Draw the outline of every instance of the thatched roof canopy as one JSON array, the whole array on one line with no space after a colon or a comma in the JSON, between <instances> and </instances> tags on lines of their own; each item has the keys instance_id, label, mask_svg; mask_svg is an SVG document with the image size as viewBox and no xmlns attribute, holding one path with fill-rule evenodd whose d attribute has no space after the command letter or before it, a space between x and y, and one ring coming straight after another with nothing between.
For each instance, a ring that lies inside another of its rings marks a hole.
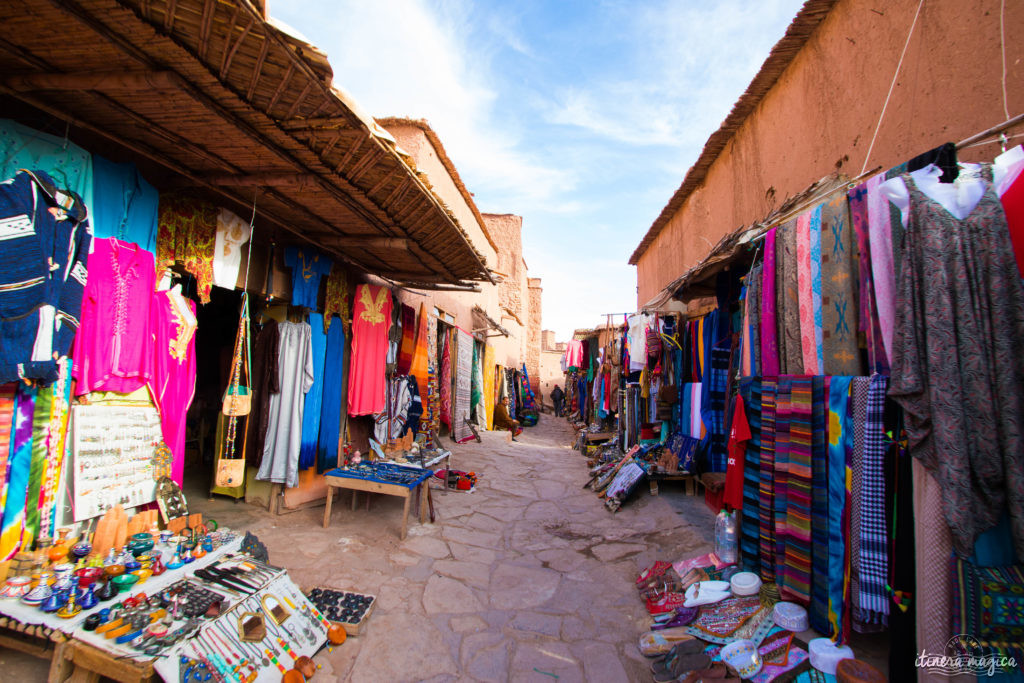
<instances>
[{"instance_id":1,"label":"thatched roof canopy","mask_svg":"<svg viewBox=\"0 0 1024 683\"><path fill-rule=\"evenodd\" d=\"M310 242L366 271L399 281L452 282L490 279L484 262L450 212L395 150L393 140L331 83L332 73L322 52L267 22L258 8L246 0L6 0L0 4L0 112L17 116L70 122L73 138L96 152L135 160L158 187L188 186L248 217L255 196L259 219L292 240Z\"/></svg>"}]
</instances>

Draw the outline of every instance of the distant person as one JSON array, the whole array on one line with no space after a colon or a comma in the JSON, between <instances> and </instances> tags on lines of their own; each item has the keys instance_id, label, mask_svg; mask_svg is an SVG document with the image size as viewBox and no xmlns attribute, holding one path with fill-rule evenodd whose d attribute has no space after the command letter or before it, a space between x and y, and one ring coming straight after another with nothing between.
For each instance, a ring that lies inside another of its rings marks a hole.
<instances>
[{"instance_id":1,"label":"distant person","mask_svg":"<svg viewBox=\"0 0 1024 683\"><path fill-rule=\"evenodd\" d=\"M516 441L515 437L523 431L519 421L511 418L508 411L508 398L504 397L499 404L495 406L494 415L494 427L497 429L507 429L511 434L511 440Z\"/></svg>"},{"instance_id":2,"label":"distant person","mask_svg":"<svg viewBox=\"0 0 1024 683\"><path fill-rule=\"evenodd\" d=\"M550 398L551 397L554 407L554 412L556 417L561 417L563 412L563 408L565 393L559 385L555 385L551 392Z\"/></svg>"}]
</instances>

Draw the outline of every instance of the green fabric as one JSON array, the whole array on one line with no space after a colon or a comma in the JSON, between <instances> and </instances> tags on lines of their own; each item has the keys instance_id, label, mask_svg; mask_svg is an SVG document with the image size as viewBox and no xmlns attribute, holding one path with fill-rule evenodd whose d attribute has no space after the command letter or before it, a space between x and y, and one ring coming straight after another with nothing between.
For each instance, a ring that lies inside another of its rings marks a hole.
<instances>
[{"instance_id":1,"label":"green fabric","mask_svg":"<svg viewBox=\"0 0 1024 683\"><path fill-rule=\"evenodd\" d=\"M481 359L477 343L473 343L471 379L471 414L475 414L480 409L483 396L483 389L481 365Z\"/></svg>"},{"instance_id":2,"label":"green fabric","mask_svg":"<svg viewBox=\"0 0 1024 683\"><path fill-rule=\"evenodd\" d=\"M33 540L38 537L40 526L40 510L39 499L48 446L48 434L53 398L53 393L51 387L38 391L36 402L32 428L32 437L31 460L25 511L26 516L25 528Z\"/></svg>"}]
</instances>

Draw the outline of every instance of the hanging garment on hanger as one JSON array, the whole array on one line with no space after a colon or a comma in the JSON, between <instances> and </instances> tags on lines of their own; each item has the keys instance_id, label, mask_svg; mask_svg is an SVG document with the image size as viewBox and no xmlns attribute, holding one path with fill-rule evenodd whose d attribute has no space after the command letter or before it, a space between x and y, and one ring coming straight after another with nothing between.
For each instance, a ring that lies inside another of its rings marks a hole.
<instances>
[{"instance_id":1,"label":"hanging garment on hanger","mask_svg":"<svg viewBox=\"0 0 1024 683\"><path fill-rule=\"evenodd\" d=\"M195 394L196 374L195 333L197 324L195 303L180 295L180 287L173 290L153 293L151 328L154 336L153 351L153 376L149 384L160 413L163 440L172 453L171 477L179 486L183 485L186 426L186 416Z\"/></svg>"},{"instance_id":2,"label":"hanging garment on hanger","mask_svg":"<svg viewBox=\"0 0 1024 683\"><path fill-rule=\"evenodd\" d=\"M159 192L141 176L134 162L116 163L94 154L93 159L94 181L94 202L89 207L89 216L95 237L100 238L113 237L123 241L137 244L143 249L155 254L157 237Z\"/></svg>"},{"instance_id":3,"label":"hanging garment on hanger","mask_svg":"<svg viewBox=\"0 0 1024 683\"><path fill-rule=\"evenodd\" d=\"M10 119L0 119L0 180L13 179L21 169L42 171L51 177L57 187L78 194L90 212L94 209L94 183L93 156L87 151L63 137L48 134L20 124Z\"/></svg>"},{"instance_id":4,"label":"hanging garment on hanger","mask_svg":"<svg viewBox=\"0 0 1024 683\"><path fill-rule=\"evenodd\" d=\"M155 285L155 265L153 255L135 245L108 238L95 240L95 247L89 258L89 273L82 304L82 321L74 342L74 376L77 381L76 396L99 390L130 393L153 380L152 308Z\"/></svg>"},{"instance_id":5,"label":"hanging garment on hanger","mask_svg":"<svg viewBox=\"0 0 1024 683\"><path fill-rule=\"evenodd\" d=\"M298 247L290 246L285 248L284 255L284 263L292 270L292 288L291 305L314 310L319 310L318 302L320 278L330 273L332 269L332 260L311 247Z\"/></svg>"},{"instance_id":6,"label":"hanging garment on hanger","mask_svg":"<svg viewBox=\"0 0 1024 683\"><path fill-rule=\"evenodd\" d=\"M338 466L339 443L342 412L342 394L345 380L344 367L345 337L344 326L341 319L335 317L331 322L327 334L326 355L323 372L324 381L320 423L320 432L317 449L317 472L321 473Z\"/></svg>"},{"instance_id":7,"label":"hanging garment on hanger","mask_svg":"<svg viewBox=\"0 0 1024 683\"><path fill-rule=\"evenodd\" d=\"M253 348L253 361L250 391L251 395L251 410L247 426L246 451L245 455L248 466L260 468L269 422L269 408L271 396L280 392L279 355L280 336L278 322L270 317L257 335Z\"/></svg>"},{"instance_id":8,"label":"hanging garment on hanger","mask_svg":"<svg viewBox=\"0 0 1024 683\"><path fill-rule=\"evenodd\" d=\"M68 356L81 318L91 237L84 204L76 198L57 188L49 176L41 172L21 172L11 181L0 184L0 311L0 336L3 340L3 349L0 353L0 382L16 381L21 378L37 380L44 384L51 384L58 377L57 358Z\"/></svg>"},{"instance_id":9,"label":"hanging garment on hanger","mask_svg":"<svg viewBox=\"0 0 1024 683\"><path fill-rule=\"evenodd\" d=\"M305 395L312 387L314 375L310 324L286 322L278 325L280 339L278 357L280 392L270 396L268 429L261 463L256 479L283 484L289 488L298 485L298 476Z\"/></svg>"},{"instance_id":10,"label":"hanging garment on hanger","mask_svg":"<svg viewBox=\"0 0 1024 683\"><path fill-rule=\"evenodd\" d=\"M324 318L325 332L333 315L339 315L346 328L349 322L348 301L348 277L346 271L336 262L332 267L326 283Z\"/></svg>"},{"instance_id":11,"label":"hanging garment on hanger","mask_svg":"<svg viewBox=\"0 0 1024 683\"><path fill-rule=\"evenodd\" d=\"M386 288L363 284L357 287L352 327L352 348L349 372L348 411L350 415L368 415L381 412L385 405L385 365L388 348L388 334L391 323L391 292Z\"/></svg>"},{"instance_id":12,"label":"hanging garment on hanger","mask_svg":"<svg viewBox=\"0 0 1024 683\"><path fill-rule=\"evenodd\" d=\"M157 266L161 271L177 262L181 262L188 273L195 277L197 294L201 304L209 303L213 279L213 263L215 254L218 208L208 202L181 195L165 194L160 196L156 256Z\"/></svg>"},{"instance_id":13,"label":"hanging garment on hanger","mask_svg":"<svg viewBox=\"0 0 1024 683\"><path fill-rule=\"evenodd\" d=\"M303 412L302 434L298 469L304 470L314 465L317 459L317 445L319 436L324 384L324 371L327 346L327 336L324 331L322 317L319 313L309 313L309 320L313 366L313 383L305 397L305 404Z\"/></svg>"},{"instance_id":14,"label":"hanging garment on hanger","mask_svg":"<svg viewBox=\"0 0 1024 683\"><path fill-rule=\"evenodd\" d=\"M1005 505L1009 509L1018 556L1024 556L1024 361L1019 342L1024 338L1024 292L1000 202L991 183L990 168L982 169L986 192L968 216L961 220L920 190L911 174L903 177L911 196L910 215L904 243L906 266L901 274L897 334L894 346L892 397L904 408L911 451L939 481L944 490L944 515L953 533L955 549L963 557L971 555L976 536L995 525Z\"/></svg>"},{"instance_id":15,"label":"hanging garment on hanger","mask_svg":"<svg viewBox=\"0 0 1024 683\"><path fill-rule=\"evenodd\" d=\"M213 284L217 286L232 290L236 288L242 257L242 247L250 240L251 232L250 223L227 209L221 208L218 213L213 264Z\"/></svg>"}]
</instances>

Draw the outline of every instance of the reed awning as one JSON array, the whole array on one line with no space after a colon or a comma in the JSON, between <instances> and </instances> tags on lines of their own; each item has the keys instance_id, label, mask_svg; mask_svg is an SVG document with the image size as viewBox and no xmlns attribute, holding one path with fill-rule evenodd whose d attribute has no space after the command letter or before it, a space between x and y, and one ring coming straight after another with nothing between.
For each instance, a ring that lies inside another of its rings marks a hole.
<instances>
[{"instance_id":1,"label":"reed awning","mask_svg":"<svg viewBox=\"0 0 1024 683\"><path fill-rule=\"evenodd\" d=\"M335 85L324 53L264 19L261 9L247 0L7 0L0 4L0 104L23 119L37 112L69 124L82 145L101 153L107 145L136 161L158 188L181 187L205 194L247 217L255 201L259 218L294 241L311 243L363 270L398 282L449 283L491 280L485 263L455 218L396 149L394 142Z\"/></svg>"}]
</instances>

